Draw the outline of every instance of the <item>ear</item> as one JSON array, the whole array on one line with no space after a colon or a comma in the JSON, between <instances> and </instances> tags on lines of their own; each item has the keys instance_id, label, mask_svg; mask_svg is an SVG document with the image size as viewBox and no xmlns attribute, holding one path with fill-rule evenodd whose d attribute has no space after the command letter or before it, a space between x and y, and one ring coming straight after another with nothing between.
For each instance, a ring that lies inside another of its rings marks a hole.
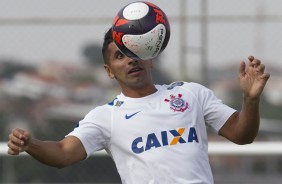
<instances>
[{"instance_id":1,"label":"ear","mask_svg":"<svg viewBox=\"0 0 282 184\"><path fill-rule=\"evenodd\" d=\"M110 66L108 64L104 64L104 69L106 70L107 74L109 77L109 78L114 79L115 77L111 70Z\"/></svg>"}]
</instances>

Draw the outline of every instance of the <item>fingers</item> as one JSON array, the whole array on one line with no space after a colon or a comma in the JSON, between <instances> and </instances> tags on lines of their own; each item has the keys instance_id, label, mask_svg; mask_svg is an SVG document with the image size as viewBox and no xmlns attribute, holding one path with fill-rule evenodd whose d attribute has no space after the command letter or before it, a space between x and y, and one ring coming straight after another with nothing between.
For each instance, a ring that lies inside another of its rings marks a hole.
<instances>
[{"instance_id":1,"label":"fingers","mask_svg":"<svg viewBox=\"0 0 282 184\"><path fill-rule=\"evenodd\" d=\"M249 56L248 58L250 61L254 60L254 57L253 56Z\"/></svg>"},{"instance_id":2,"label":"fingers","mask_svg":"<svg viewBox=\"0 0 282 184\"><path fill-rule=\"evenodd\" d=\"M270 76L270 74L265 72L266 67L264 66L266 65L262 64L261 60L258 59L253 56L250 56L248 57L249 63L247 68L246 65L244 61L241 61L240 65L239 70L240 77L244 77L247 74L255 77L259 79L264 79L266 83Z\"/></svg>"},{"instance_id":3,"label":"fingers","mask_svg":"<svg viewBox=\"0 0 282 184\"><path fill-rule=\"evenodd\" d=\"M20 144L24 144L24 142L26 139L26 137L23 130L16 128L17 129L13 129L11 134L9 135L9 139L15 143Z\"/></svg>"},{"instance_id":4,"label":"fingers","mask_svg":"<svg viewBox=\"0 0 282 184\"><path fill-rule=\"evenodd\" d=\"M262 77L260 78L265 79L266 83L269 78L270 78L270 74L269 73L265 73L260 76Z\"/></svg>"},{"instance_id":5,"label":"fingers","mask_svg":"<svg viewBox=\"0 0 282 184\"><path fill-rule=\"evenodd\" d=\"M255 72L260 75L263 75L262 78L267 77L265 78L269 78L270 75L268 74L264 75L265 73L264 74L265 70L265 65L261 63L261 60L257 59L252 56L250 56L248 57L249 61L249 66L254 68Z\"/></svg>"},{"instance_id":6,"label":"fingers","mask_svg":"<svg viewBox=\"0 0 282 184\"><path fill-rule=\"evenodd\" d=\"M249 62L250 66L256 67L260 65L261 63L261 61L260 60L253 57L254 56L249 56L248 58L250 62L250 64Z\"/></svg>"},{"instance_id":7,"label":"fingers","mask_svg":"<svg viewBox=\"0 0 282 184\"><path fill-rule=\"evenodd\" d=\"M254 74L255 74L261 79L263 79L264 83L265 84L268 80L270 78L270 74L265 72L265 68L266 68L264 64L262 64L262 62L258 59L254 58L253 56L249 56L248 58L250 62L249 65L254 70Z\"/></svg>"},{"instance_id":8,"label":"fingers","mask_svg":"<svg viewBox=\"0 0 282 184\"><path fill-rule=\"evenodd\" d=\"M12 144L8 143L8 148L9 146L8 153L8 154L13 155L18 155L20 153L19 148L15 146Z\"/></svg>"},{"instance_id":9,"label":"fingers","mask_svg":"<svg viewBox=\"0 0 282 184\"><path fill-rule=\"evenodd\" d=\"M9 139L8 144L7 144L9 149L8 150L8 154L13 155L17 155L21 152L25 151L27 147L28 144L29 134L24 132L23 130L19 129L13 129L10 135L9 134Z\"/></svg>"},{"instance_id":10,"label":"fingers","mask_svg":"<svg viewBox=\"0 0 282 184\"><path fill-rule=\"evenodd\" d=\"M265 69L265 65L261 64L261 61L260 60L253 57L254 56L250 56L248 57L249 61L249 65L248 67L254 68L256 73L261 74L263 74ZM248 73L248 69L246 69L246 65L244 61L242 61L240 62L239 73L242 78L246 73L247 71Z\"/></svg>"},{"instance_id":11,"label":"fingers","mask_svg":"<svg viewBox=\"0 0 282 184\"><path fill-rule=\"evenodd\" d=\"M7 146L8 144L8 154L13 155L18 155L19 154L21 149L20 147L21 146L15 143L11 140L9 140Z\"/></svg>"},{"instance_id":12,"label":"fingers","mask_svg":"<svg viewBox=\"0 0 282 184\"><path fill-rule=\"evenodd\" d=\"M264 64L260 64L260 65L256 67L255 71L260 74L263 74L265 70L265 65Z\"/></svg>"},{"instance_id":13,"label":"fingers","mask_svg":"<svg viewBox=\"0 0 282 184\"><path fill-rule=\"evenodd\" d=\"M246 71L246 65L244 61L241 61L240 64L239 68L239 72L240 76L244 76L246 74L245 69Z\"/></svg>"}]
</instances>

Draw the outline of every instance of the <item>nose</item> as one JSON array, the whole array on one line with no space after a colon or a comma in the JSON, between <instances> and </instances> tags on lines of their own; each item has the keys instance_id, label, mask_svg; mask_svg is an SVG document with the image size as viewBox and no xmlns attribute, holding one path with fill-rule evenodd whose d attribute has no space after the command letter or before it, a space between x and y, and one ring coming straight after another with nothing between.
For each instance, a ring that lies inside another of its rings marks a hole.
<instances>
[{"instance_id":1,"label":"nose","mask_svg":"<svg viewBox=\"0 0 282 184\"><path fill-rule=\"evenodd\" d=\"M133 65L138 64L139 60L133 59L131 57L128 63L129 65Z\"/></svg>"}]
</instances>

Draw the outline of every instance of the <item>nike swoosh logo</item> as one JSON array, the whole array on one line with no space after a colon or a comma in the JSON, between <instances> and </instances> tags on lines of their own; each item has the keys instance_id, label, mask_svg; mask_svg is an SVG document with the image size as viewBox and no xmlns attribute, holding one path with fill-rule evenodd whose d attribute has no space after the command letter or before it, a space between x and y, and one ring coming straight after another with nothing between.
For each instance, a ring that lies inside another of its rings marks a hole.
<instances>
[{"instance_id":1,"label":"nike swoosh logo","mask_svg":"<svg viewBox=\"0 0 282 184\"><path fill-rule=\"evenodd\" d=\"M142 111L137 111L139 112L136 112L132 114L128 115L126 113L125 117L126 119L130 119L131 118L140 112Z\"/></svg>"}]
</instances>

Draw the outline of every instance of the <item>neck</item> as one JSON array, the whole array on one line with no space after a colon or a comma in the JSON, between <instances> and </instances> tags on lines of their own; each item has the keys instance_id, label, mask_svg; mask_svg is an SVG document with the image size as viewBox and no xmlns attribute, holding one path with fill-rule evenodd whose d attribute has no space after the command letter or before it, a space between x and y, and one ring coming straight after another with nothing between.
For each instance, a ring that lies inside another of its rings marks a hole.
<instances>
[{"instance_id":1,"label":"neck","mask_svg":"<svg viewBox=\"0 0 282 184\"><path fill-rule=\"evenodd\" d=\"M157 90L155 86L153 85L152 85L145 87L141 88L129 89L122 89L122 92L125 96L133 98L139 98L147 96L152 94L156 92Z\"/></svg>"}]
</instances>

